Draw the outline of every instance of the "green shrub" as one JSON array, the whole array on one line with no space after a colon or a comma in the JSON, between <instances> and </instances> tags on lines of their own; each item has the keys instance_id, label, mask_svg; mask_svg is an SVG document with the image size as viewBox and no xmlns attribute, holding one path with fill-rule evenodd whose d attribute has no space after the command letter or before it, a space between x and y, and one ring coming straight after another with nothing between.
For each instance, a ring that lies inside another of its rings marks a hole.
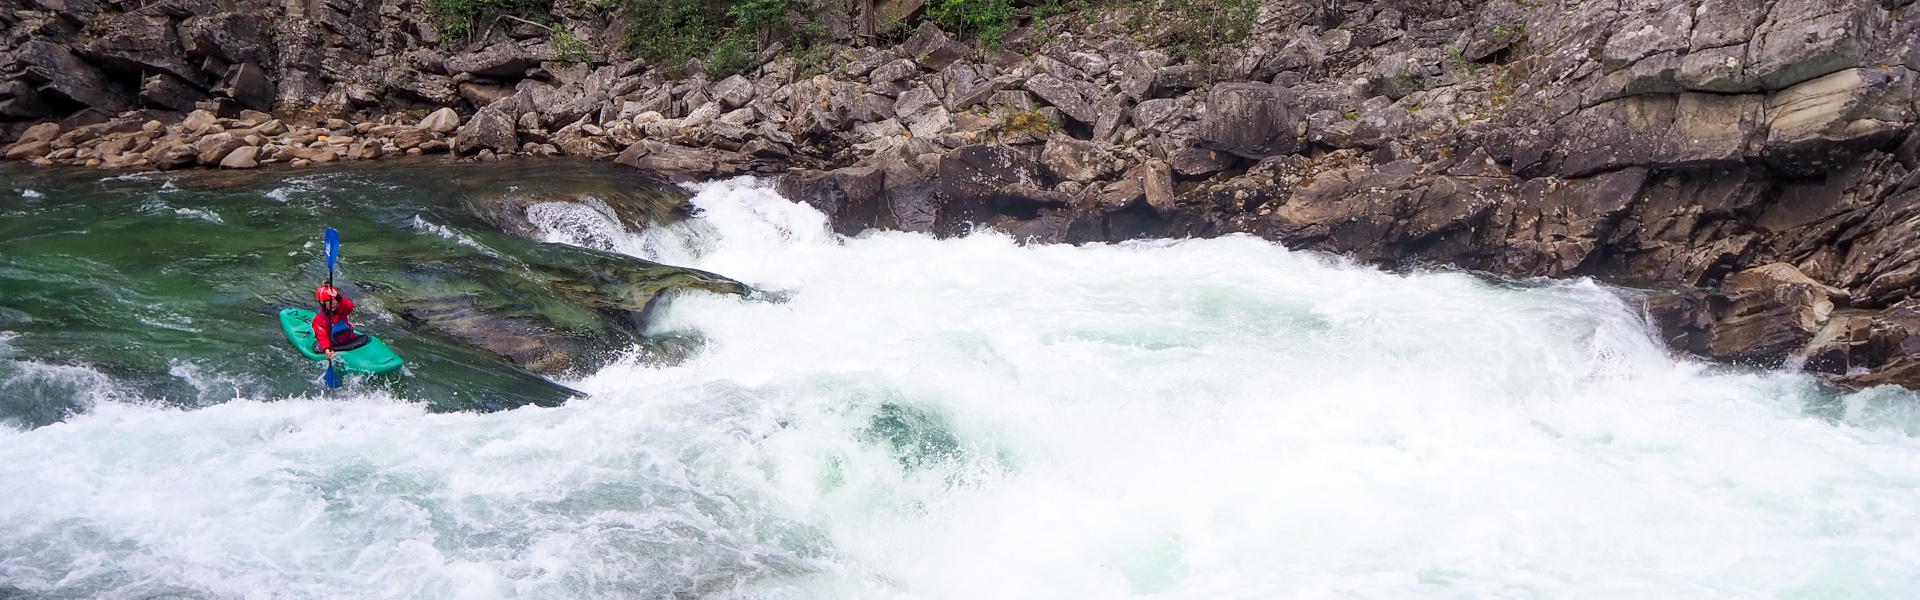
<instances>
[{"instance_id":1,"label":"green shrub","mask_svg":"<svg viewBox=\"0 0 1920 600\"><path fill-rule=\"evenodd\" d=\"M674 68L692 58L706 56L718 40L723 14L717 14L702 0L626 0L624 8L627 21L627 45L652 63Z\"/></svg>"},{"instance_id":2,"label":"green shrub","mask_svg":"<svg viewBox=\"0 0 1920 600\"><path fill-rule=\"evenodd\" d=\"M1177 53L1197 62L1211 61L1213 51L1220 47L1241 42L1251 34L1260 4L1259 0L1165 0L1169 13L1177 19L1171 48Z\"/></svg>"},{"instance_id":3,"label":"green shrub","mask_svg":"<svg viewBox=\"0 0 1920 600\"><path fill-rule=\"evenodd\" d=\"M718 41L708 55L704 63L705 69L709 77L716 80L748 71L759 65L753 56L753 42L742 35L730 33Z\"/></svg>"},{"instance_id":4,"label":"green shrub","mask_svg":"<svg viewBox=\"0 0 1920 600\"><path fill-rule=\"evenodd\" d=\"M771 43L774 38L787 36L792 33L785 19L785 15L789 8L787 0L740 0L727 9L726 15L732 22L736 30L754 36L757 42L763 44Z\"/></svg>"},{"instance_id":5,"label":"green shrub","mask_svg":"<svg viewBox=\"0 0 1920 600\"><path fill-rule=\"evenodd\" d=\"M926 10L926 18L943 28L961 35L971 36L983 43L991 45L999 43L1010 29L1016 13L1013 0L932 0Z\"/></svg>"},{"instance_id":6,"label":"green shrub","mask_svg":"<svg viewBox=\"0 0 1920 600\"><path fill-rule=\"evenodd\" d=\"M428 5L443 36L456 37L472 34L474 28L503 14L521 16L533 14L545 14L550 4L550 0L429 0Z\"/></svg>"},{"instance_id":7,"label":"green shrub","mask_svg":"<svg viewBox=\"0 0 1920 600\"><path fill-rule=\"evenodd\" d=\"M560 61L587 62L591 58L588 49L585 44L577 39L569 30L562 28L556 28L549 39Z\"/></svg>"}]
</instances>

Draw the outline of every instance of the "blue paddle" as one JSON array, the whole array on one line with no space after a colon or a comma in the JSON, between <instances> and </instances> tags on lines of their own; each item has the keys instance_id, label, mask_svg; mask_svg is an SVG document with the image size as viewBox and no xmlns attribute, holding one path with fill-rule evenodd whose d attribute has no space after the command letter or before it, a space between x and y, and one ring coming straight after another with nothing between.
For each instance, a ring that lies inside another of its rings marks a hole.
<instances>
[{"instance_id":1,"label":"blue paddle","mask_svg":"<svg viewBox=\"0 0 1920 600\"><path fill-rule=\"evenodd\" d=\"M329 271L327 282L329 288L333 287L333 278L336 264L339 254L339 235L337 231L328 227L325 231L326 260ZM325 385L329 388L337 388L341 386L340 378L336 370L333 358L329 356L327 368L324 377Z\"/></svg>"}]
</instances>

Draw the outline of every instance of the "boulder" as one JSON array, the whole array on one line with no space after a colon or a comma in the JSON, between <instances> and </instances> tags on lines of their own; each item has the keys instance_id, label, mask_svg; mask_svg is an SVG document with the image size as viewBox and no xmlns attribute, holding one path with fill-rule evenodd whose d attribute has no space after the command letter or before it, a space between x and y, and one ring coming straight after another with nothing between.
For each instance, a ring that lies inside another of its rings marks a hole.
<instances>
[{"instance_id":1,"label":"boulder","mask_svg":"<svg viewBox=\"0 0 1920 600\"><path fill-rule=\"evenodd\" d=\"M1816 173L1841 164L1851 156L1886 145L1900 137L1915 120L1913 101L1915 95L1911 72L1901 66L1887 69L1848 69L1810 80L1769 95L1766 102L1768 119L1765 150L1769 163L1795 173Z\"/></svg>"},{"instance_id":2,"label":"boulder","mask_svg":"<svg viewBox=\"0 0 1920 600\"><path fill-rule=\"evenodd\" d=\"M649 139L630 146L615 159L616 163L644 170L660 173L678 181L688 181L719 175L732 174L743 161L743 157L733 153L709 149L699 149L671 144Z\"/></svg>"},{"instance_id":3,"label":"boulder","mask_svg":"<svg viewBox=\"0 0 1920 600\"><path fill-rule=\"evenodd\" d=\"M1069 117L1090 125L1097 122L1100 114L1099 105L1108 98L1103 90L1087 82L1064 80L1051 74L1042 73L1029 78L1024 84L1025 89L1031 92L1049 104L1058 108Z\"/></svg>"},{"instance_id":4,"label":"boulder","mask_svg":"<svg viewBox=\"0 0 1920 600\"><path fill-rule=\"evenodd\" d=\"M14 143L50 142L60 136L61 128L58 123L48 122L33 125L22 132Z\"/></svg>"},{"instance_id":5,"label":"boulder","mask_svg":"<svg viewBox=\"0 0 1920 600\"><path fill-rule=\"evenodd\" d=\"M253 14L241 12L230 12L190 18L180 24L179 29L186 52L194 56L213 57L231 64L248 63L259 65L274 64L273 40L269 33L274 26L268 20Z\"/></svg>"},{"instance_id":6,"label":"boulder","mask_svg":"<svg viewBox=\"0 0 1920 600\"><path fill-rule=\"evenodd\" d=\"M410 128L396 133L392 139L395 146L404 150L418 147L435 139L434 134L424 129Z\"/></svg>"},{"instance_id":7,"label":"boulder","mask_svg":"<svg viewBox=\"0 0 1920 600\"><path fill-rule=\"evenodd\" d=\"M832 171L797 170L779 179L778 187L782 196L810 205L827 215L836 232L846 235L856 235L866 229L878 226L885 189L885 171L878 167L863 166L842 168Z\"/></svg>"},{"instance_id":8,"label":"boulder","mask_svg":"<svg viewBox=\"0 0 1920 600\"><path fill-rule=\"evenodd\" d=\"M1739 164L1755 154L1765 132L1765 109L1757 95L1686 94L1670 95L1647 95L1616 99L1580 111L1555 128L1558 140L1552 150L1562 161L1557 171L1564 177L1579 177L1629 166L1681 166L1704 167Z\"/></svg>"},{"instance_id":9,"label":"boulder","mask_svg":"<svg viewBox=\"0 0 1920 600\"><path fill-rule=\"evenodd\" d=\"M1178 101L1174 99L1154 99L1141 102L1134 107L1132 121L1137 128L1153 133L1164 134L1172 130L1180 121L1181 112Z\"/></svg>"},{"instance_id":10,"label":"boulder","mask_svg":"<svg viewBox=\"0 0 1920 600\"><path fill-rule=\"evenodd\" d=\"M54 108L48 105L33 86L24 81L14 80L0 81L0 119L34 119L49 116L54 112Z\"/></svg>"},{"instance_id":11,"label":"boulder","mask_svg":"<svg viewBox=\"0 0 1920 600\"><path fill-rule=\"evenodd\" d=\"M512 96L515 92L514 88L510 86L469 82L458 83L458 96L475 106L485 107Z\"/></svg>"},{"instance_id":12,"label":"boulder","mask_svg":"<svg viewBox=\"0 0 1920 600\"><path fill-rule=\"evenodd\" d=\"M98 69L81 59L65 47L35 38L24 43L14 51L13 58L21 81L38 87L35 93L8 100L7 105L18 106L30 102L45 108L40 101L41 96L57 101L88 106L114 115L132 107L130 95ZM19 117L45 116L47 112L36 114L29 110L21 110Z\"/></svg>"},{"instance_id":13,"label":"boulder","mask_svg":"<svg viewBox=\"0 0 1920 600\"><path fill-rule=\"evenodd\" d=\"M199 85L211 83L202 71L190 65L170 19L165 16L136 13L127 13L95 21L95 27L101 34L78 48L80 53L106 69L129 75L140 76L156 73L165 73Z\"/></svg>"},{"instance_id":14,"label":"boulder","mask_svg":"<svg viewBox=\"0 0 1920 600\"><path fill-rule=\"evenodd\" d=\"M8 146L4 156L5 160L27 160L45 156L53 151L51 143L43 140L21 141Z\"/></svg>"},{"instance_id":15,"label":"boulder","mask_svg":"<svg viewBox=\"0 0 1920 600\"><path fill-rule=\"evenodd\" d=\"M941 202L934 226L935 233L942 235L963 235L977 225L987 225L997 216L1011 216L1027 218L1039 208L1031 198L1007 193L1007 187L1018 185L1036 189L1042 187L1039 165L1021 153L1006 146L982 144L963 146L940 158L937 169L937 192Z\"/></svg>"},{"instance_id":16,"label":"boulder","mask_svg":"<svg viewBox=\"0 0 1920 600\"><path fill-rule=\"evenodd\" d=\"M263 111L271 110L276 98L276 86L263 68L252 63L242 63L230 66L215 91L249 109Z\"/></svg>"},{"instance_id":17,"label":"boulder","mask_svg":"<svg viewBox=\"0 0 1920 600\"><path fill-rule=\"evenodd\" d=\"M481 109L463 126L459 129L453 147L458 154L473 154L482 149L490 149L498 153L512 153L520 148L513 119L499 110L490 107Z\"/></svg>"},{"instance_id":18,"label":"boulder","mask_svg":"<svg viewBox=\"0 0 1920 600\"><path fill-rule=\"evenodd\" d=\"M1874 2L1863 0L1780 0L1772 3L1767 18L1748 47L1747 73L1758 80L1765 89L1781 89L1846 69L1863 66L1863 60L1882 33L1892 29L1883 19L1884 11Z\"/></svg>"},{"instance_id":19,"label":"boulder","mask_svg":"<svg viewBox=\"0 0 1920 600\"><path fill-rule=\"evenodd\" d=\"M206 92L191 84L169 74L159 73L147 78L142 84L138 97L143 104L174 111L189 111L194 109L197 103L205 101L210 98Z\"/></svg>"},{"instance_id":20,"label":"boulder","mask_svg":"<svg viewBox=\"0 0 1920 600\"><path fill-rule=\"evenodd\" d=\"M220 161L219 167L227 169L250 169L258 166L257 159L261 149L253 146L244 146L234 150Z\"/></svg>"},{"instance_id":21,"label":"boulder","mask_svg":"<svg viewBox=\"0 0 1920 600\"><path fill-rule=\"evenodd\" d=\"M1825 324L1835 307L1830 298L1837 291L1812 279L1790 264L1774 263L1741 271L1728 279L1721 288L1727 299L1727 307L1711 327L1708 344L1712 358L1765 367L1776 367L1789 356L1801 350Z\"/></svg>"},{"instance_id":22,"label":"boulder","mask_svg":"<svg viewBox=\"0 0 1920 600\"><path fill-rule=\"evenodd\" d=\"M1057 179L1084 182L1107 178L1116 172L1115 160L1093 143L1082 141L1063 135L1054 135L1048 139L1041 154L1041 162Z\"/></svg>"},{"instance_id":23,"label":"boulder","mask_svg":"<svg viewBox=\"0 0 1920 600\"><path fill-rule=\"evenodd\" d=\"M461 124L461 117L451 107L443 107L423 118L416 126L416 130L433 133L451 133L457 130Z\"/></svg>"},{"instance_id":24,"label":"boulder","mask_svg":"<svg viewBox=\"0 0 1920 600\"><path fill-rule=\"evenodd\" d=\"M551 136L552 145L563 155L590 158L596 158L615 154L612 147L608 146L604 138L590 135L585 128L596 127L582 122L575 122L554 132Z\"/></svg>"},{"instance_id":25,"label":"boulder","mask_svg":"<svg viewBox=\"0 0 1920 600\"><path fill-rule=\"evenodd\" d=\"M489 47L481 51L457 55L445 60L444 65L448 72L454 74L466 73L481 76L517 79L525 76L528 69L538 66L540 62L527 51L513 43L501 43Z\"/></svg>"},{"instance_id":26,"label":"boulder","mask_svg":"<svg viewBox=\"0 0 1920 600\"><path fill-rule=\"evenodd\" d=\"M947 108L954 111L965 110L986 101L991 95L999 90L1000 82L986 78L974 65L963 61L950 64L941 73L947 92L944 103Z\"/></svg>"},{"instance_id":27,"label":"boulder","mask_svg":"<svg viewBox=\"0 0 1920 600\"><path fill-rule=\"evenodd\" d=\"M1235 154L1256 160L1270 156L1295 153L1300 145L1305 115L1299 112L1293 92L1285 88L1268 84L1246 83L1217 84L1209 94L1206 115L1202 123L1199 141L1205 147Z\"/></svg>"},{"instance_id":28,"label":"boulder","mask_svg":"<svg viewBox=\"0 0 1920 600\"><path fill-rule=\"evenodd\" d=\"M1156 159L1147 161L1141 168L1143 175L1141 182L1146 201L1154 210L1163 216L1172 215L1175 209L1174 203L1177 199L1171 169L1166 162Z\"/></svg>"},{"instance_id":29,"label":"boulder","mask_svg":"<svg viewBox=\"0 0 1920 600\"><path fill-rule=\"evenodd\" d=\"M152 165L159 170L168 170L193 166L197 159L199 152L192 144L178 143L166 146L153 153Z\"/></svg>"},{"instance_id":30,"label":"boulder","mask_svg":"<svg viewBox=\"0 0 1920 600\"><path fill-rule=\"evenodd\" d=\"M902 80L920 73L920 67L912 61L901 59L880 66L871 71L869 81L874 84L888 83Z\"/></svg>"},{"instance_id":31,"label":"boulder","mask_svg":"<svg viewBox=\"0 0 1920 600\"><path fill-rule=\"evenodd\" d=\"M753 83L741 75L735 74L714 84L710 91L711 97L720 103L727 110L737 109L753 101L755 92Z\"/></svg>"},{"instance_id":32,"label":"boulder","mask_svg":"<svg viewBox=\"0 0 1920 600\"><path fill-rule=\"evenodd\" d=\"M204 110L193 110L179 124L180 131L193 134L211 133L210 129L218 127L218 117L210 111Z\"/></svg>"},{"instance_id":33,"label":"boulder","mask_svg":"<svg viewBox=\"0 0 1920 600\"><path fill-rule=\"evenodd\" d=\"M1167 152L1167 162L1174 172L1182 176L1191 178L1204 177L1231 168L1235 163L1233 155L1218 151L1199 148L1178 148Z\"/></svg>"},{"instance_id":34,"label":"boulder","mask_svg":"<svg viewBox=\"0 0 1920 600\"><path fill-rule=\"evenodd\" d=\"M222 132L204 136L192 145L197 152L197 161L203 165L218 165L231 151L248 145L241 137L229 132Z\"/></svg>"},{"instance_id":35,"label":"boulder","mask_svg":"<svg viewBox=\"0 0 1920 600\"><path fill-rule=\"evenodd\" d=\"M901 51L927 69L940 70L956 61L964 58L971 53L971 47L953 39L936 25L930 22L923 22L917 32L899 47Z\"/></svg>"}]
</instances>

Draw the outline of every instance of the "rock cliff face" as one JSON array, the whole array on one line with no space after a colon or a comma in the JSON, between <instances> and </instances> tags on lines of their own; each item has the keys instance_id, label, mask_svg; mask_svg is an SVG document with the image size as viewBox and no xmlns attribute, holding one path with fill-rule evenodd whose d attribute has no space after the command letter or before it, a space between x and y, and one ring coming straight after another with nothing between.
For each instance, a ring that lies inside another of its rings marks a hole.
<instances>
[{"instance_id":1,"label":"rock cliff face","mask_svg":"<svg viewBox=\"0 0 1920 600\"><path fill-rule=\"evenodd\" d=\"M842 43L804 56L766 51L761 67L713 82L696 65L651 67L619 49L622 21L590 5L553 7L558 26L587 43L590 60L562 61L546 30L502 19L467 37L442 40L423 4L410 0L288 0L285 4L0 0L11 4L0 62L0 112L10 159L123 168L291 163L451 151L459 156L566 155L608 159L686 179L778 172L785 192L828 213L843 233L874 227L952 235L990 226L1030 241L1074 243L1246 233L1393 266L1439 264L1519 277L1589 276L1678 292L1655 295L1649 311L1674 347L1722 360L1769 366L1793 363L1851 385L1920 384L1920 136L1914 136L1920 35L1908 0L1616 0L1593 2L1265 0L1242 42L1198 49L1179 42L1185 16L1136 2L1100 4L1063 17L1022 19L1003 47L987 49L926 25L899 44L857 44L863 2L815 2L804 9Z\"/></svg>"}]
</instances>

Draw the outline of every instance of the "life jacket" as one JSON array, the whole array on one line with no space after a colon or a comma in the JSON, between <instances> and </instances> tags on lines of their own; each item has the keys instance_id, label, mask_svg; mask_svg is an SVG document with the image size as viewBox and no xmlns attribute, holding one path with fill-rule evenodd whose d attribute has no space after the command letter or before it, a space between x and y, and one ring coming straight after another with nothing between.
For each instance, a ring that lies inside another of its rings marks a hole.
<instances>
[{"instance_id":1,"label":"life jacket","mask_svg":"<svg viewBox=\"0 0 1920 600\"><path fill-rule=\"evenodd\" d=\"M314 346L317 351L333 350L344 351L355 349L365 345L370 340L366 336L357 333L347 319L348 315L353 311L353 305L350 299L342 297L337 311L330 314L324 311L316 313L312 323L316 338ZM323 340L319 335L322 331L326 332Z\"/></svg>"}]
</instances>

